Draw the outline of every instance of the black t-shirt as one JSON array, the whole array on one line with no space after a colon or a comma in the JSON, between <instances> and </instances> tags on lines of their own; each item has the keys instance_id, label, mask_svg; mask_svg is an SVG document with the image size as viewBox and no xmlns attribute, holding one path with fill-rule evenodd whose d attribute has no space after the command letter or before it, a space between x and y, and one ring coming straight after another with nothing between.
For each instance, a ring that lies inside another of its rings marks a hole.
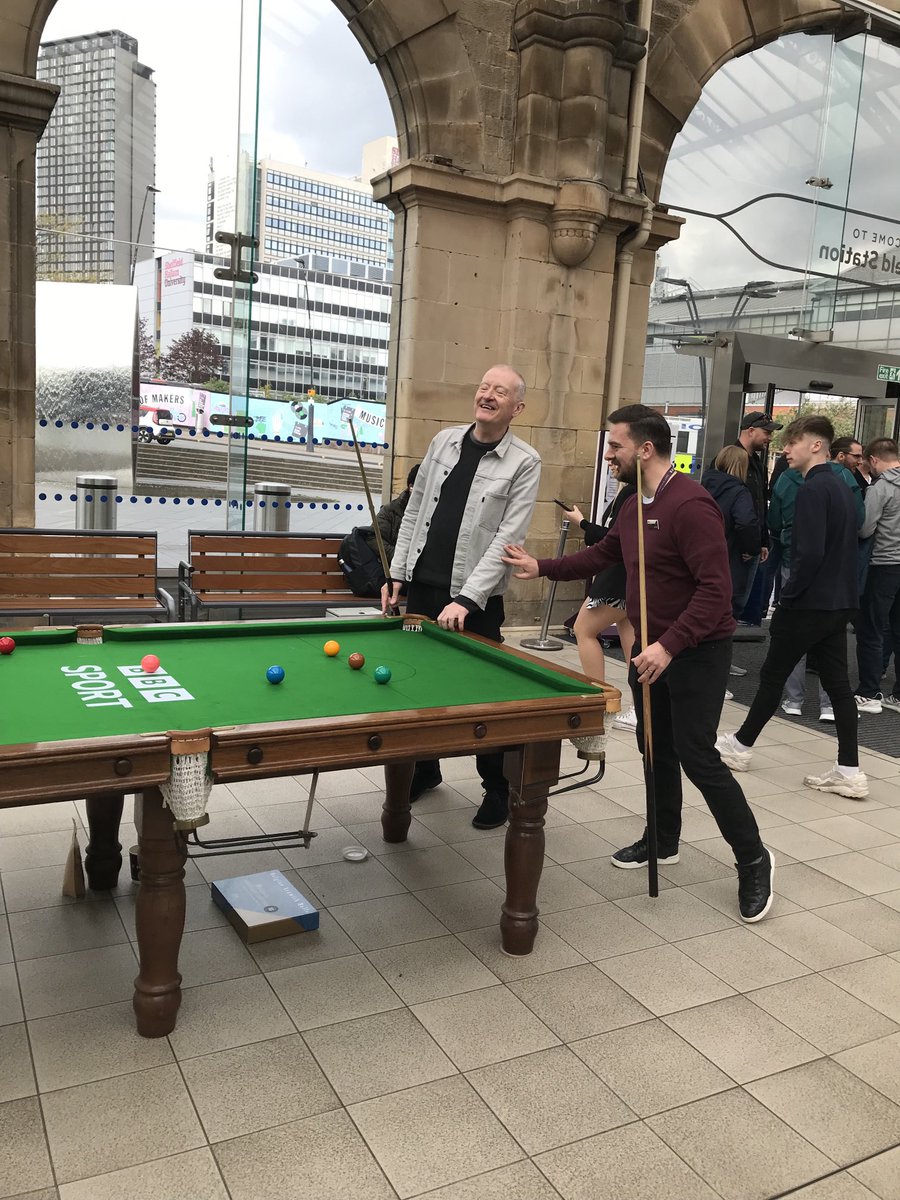
<instances>
[{"instance_id":1,"label":"black t-shirt","mask_svg":"<svg viewBox=\"0 0 900 1200\"><path fill-rule=\"evenodd\" d=\"M467 432L462 441L459 461L444 480L430 524L425 545L413 571L413 580L427 586L450 590L452 570L459 533L470 491L478 466L484 454L496 447L500 442L480 443L473 438L473 426Z\"/></svg>"}]
</instances>

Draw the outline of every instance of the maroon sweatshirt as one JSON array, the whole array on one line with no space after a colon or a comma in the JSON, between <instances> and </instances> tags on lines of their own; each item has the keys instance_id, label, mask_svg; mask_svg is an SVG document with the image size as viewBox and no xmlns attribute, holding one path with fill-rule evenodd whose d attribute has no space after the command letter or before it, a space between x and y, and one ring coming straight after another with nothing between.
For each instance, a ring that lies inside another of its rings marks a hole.
<instances>
[{"instance_id":1,"label":"maroon sweatshirt","mask_svg":"<svg viewBox=\"0 0 900 1200\"><path fill-rule=\"evenodd\" d=\"M643 504L649 642L659 641L672 656L701 642L729 638L736 628L732 613L732 583L721 511L708 492L685 474L677 472L650 504ZM639 636L640 630L637 505L636 495L625 502L614 525L600 542L577 553L559 558L538 560L539 574L555 580L588 579L610 565L623 562L627 572L626 611Z\"/></svg>"}]
</instances>

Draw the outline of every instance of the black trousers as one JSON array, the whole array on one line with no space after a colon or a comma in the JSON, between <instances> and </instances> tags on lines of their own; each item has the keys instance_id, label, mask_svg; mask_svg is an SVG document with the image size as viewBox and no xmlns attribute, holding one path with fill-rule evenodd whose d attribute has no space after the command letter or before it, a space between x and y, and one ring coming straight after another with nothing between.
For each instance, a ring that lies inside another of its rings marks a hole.
<instances>
[{"instance_id":1,"label":"black trousers","mask_svg":"<svg viewBox=\"0 0 900 1200\"><path fill-rule=\"evenodd\" d=\"M892 651L895 657L895 694L900 684L900 572L900 565L870 565L857 626L857 659L859 671L859 695L873 697L881 691L881 678Z\"/></svg>"},{"instance_id":2,"label":"black trousers","mask_svg":"<svg viewBox=\"0 0 900 1200\"><path fill-rule=\"evenodd\" d=\"M757 860L763 852L758 826L742 790L714 746L731 660L731 638L701 643L678 654L650 689L658 841L661 854L678 846L681 829L682 795L681 770L702 794L726 842L732 847L738 864L743 865ZM642 689L633 663L628 674L638 719L637 738L642 753L644 746Z\"/></svg>"},{"instance_id":3,"label":"black trousers","mask_svg":"<svg viewBox=\"0 0 900 1200\"><path fill-rule=\"evenodd\" d=\"M770 644L765 661L760 671L760 684L747 716L735 737L745 746L753 746L761 731L777 710L786 680L803 655L813 655L822 687L833 705L838 743L838 763L843 766L858 766L858 713L849 682L846 627L856 610L837 610L833 611L786 608L778 606L770 625Z\"/></svg>"},{"instance_id":4,"label":"black trousers","mask_svg":"<svg viewBox=\"0 0 900 1200\"><path fill-rule=\"evenodd\" d=\"M449 591L420 584L414 578L409 585L407 596L407 613L435 618L452 599ZM502 641L500 630L505 616L502 596L489 597L486 608L469 614L464 623L464 629L497 642ZM503 772L503 751L476 755L476 768L486 791L507 797L509 791L508 782ZM416 768L429 773L439 769L439 760L419 760Z\"/></svg>"}]
</instances>

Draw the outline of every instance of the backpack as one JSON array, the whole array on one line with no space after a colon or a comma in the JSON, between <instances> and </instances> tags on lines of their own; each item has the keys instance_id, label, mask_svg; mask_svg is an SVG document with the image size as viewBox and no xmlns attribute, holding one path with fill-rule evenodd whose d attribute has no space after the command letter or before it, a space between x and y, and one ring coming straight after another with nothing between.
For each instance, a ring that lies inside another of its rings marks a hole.
<instances>
[{"instance_id":1,"label":"backpack","mask_svg":"<svg viewBox=\"0 0 900 1200\"><path fill-rule=\"evenodd\" d=\"M347 583L354 595L361 597L379 597L385 578L380 560L369 539L373 537L372 527L356 527L343 538L338 551L338 561Z\"/></svg>"}]
</instances>

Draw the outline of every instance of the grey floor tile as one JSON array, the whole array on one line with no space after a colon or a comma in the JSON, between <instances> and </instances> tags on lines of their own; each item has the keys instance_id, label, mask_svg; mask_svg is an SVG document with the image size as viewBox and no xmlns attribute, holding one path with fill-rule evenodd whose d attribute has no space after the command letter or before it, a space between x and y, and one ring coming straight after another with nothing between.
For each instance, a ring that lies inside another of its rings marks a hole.
<instances>
[{"instance_id":1,"label":"grey floor tile","mask_svg":"<svg viewBox=\"0 0 900 1200\"><path fill-rule=\"evenodd\" d=\"M816 861L817 869L865 895L875 895L882 892L888 892L900 888L900 871L877 861L868 854L856 852L849 852Z\"/></svg>"},{"instance_id":2,"label":"grey floor tile","mask_svg":"<svg viewBox=\"0 0 900 1200\"><path fill-rule=\"evenodd\" d=\"M216 1144L214 1153L226 1182L231 1200L259 1200L263 1197L276 1197L280 1200L342 1200L396 1200L396 1194L346 1113L339 1110Z\"/></svg>"},{"instance_id":3,"label":"grey floor tile","mask_svg":"<svg viewBox=\"0 0 900 1200\"><path fill-rule=\"evenodd\" d=\"M19 984L15 964L0 965L0 1027L10 1024L22 1022L23 1018L23 1012L19 989Z\"/></svg>"},{"instance_id":4,"label":"grey floor tile","mask_svg":"<svg viewBox=\"0 0 900 1200\"><path fill-rule=\"evenodd\" d=\"M464 1071L558 1045L558 1038L506 987L498 986L431 1001L413 1006L415 1015L458 1068Z\"/></svg>"},{"instance_id":5,"label":"grey floor tile","mask_svg":"<svg viewBox=\"0 0 900 1200\"><path fill-rule=\"evenodd\" d=\"M570 874L583 881L602 897L609 900L617 900L627 897L647 894L647 874L641 870L624 870L613 866L608 856L601 858L571 863L566 868ZM660 892L675 886L660 876L659 881ZM641 830L644 820L640 820Z\"/></svg>"},{"instance_id":6,"label":"grey floor tile","mask_svg":"<svg viewBox=\"0 0 900 1200\"><path fill-rule=\"evenodd\" d=\"M568 868L547 862L542 872L537 899L539 912L543 915L598 903L604 898ZM504 887L501 871L494 880L499 886Z\"/></svg>"},{"instance_id":7,"label":"grey floor tile","mask_svg":"<svg viewBox=\"0 0 900 1200\"><path fill-rule=\"evenodd\" d=\"M264 976L256 975L185 989L176 1027L169 1037L176 1058L181 1060L295 1032L294 1026Z\"/></svg>"},{"instance_id":8,"label":"grey floor tile","mask_svg":"<svg viewBox=\"0 0 900 1200\"><path fill-rule=\"evenodd\" d=\"M407 893L333 907L330 912L361 950L373 950L441 936L448 932L439 920L413 895Z\"/></svg>"},{"instance_id":9,"label":"grey floor tile","mask_svg":"<svg viewBox=\"0 0 900 1200\"><path fill-rule=\"evenodd\" d=\"M78 815L74 802L61 802L48 804L32 805L15 808L4 808L0 813L0 836L7 837L55 831L65 831L71 836L73 819L78 820ZM82 829L79 821L79 838L82 839Z\"/></svg>"},{"instance_id":10,"label":"grey floor tile","mask_svg":"<svg viewBox=\"0 0 900 1200\"><path fill-rule=\"evenodd\" d=\"M220 1141L339 1108L340 1102L300 1036L294 1035L270 1039L182 1062L184 1077L210 1142Z\"/></svg>"},{"instance_id":11,"label":"grey floor tile","mask_svg":"<svg viewBox=\"0 0 900 1200\"><path fill-rule=\"evenodd\" d=\"M729 930L710 934L680 942L678 948L740 992L764 986L808 973L809 969L797 960L770 945L753 931L746 928L734 928Z\"/></svg>"},{"instance_id":12,"label":"grey floor tile","mask_svg":"<svg viewBox=\"0 0 900 1200\"><path fill-rule=\"evenodd\" d=\"M900 950L900 913L874 897L828 906L815 910L816 915L866 943L882 953L890 953Z\"/></svg>"},{"instance_id":13,"label":"grey floor tile","mask_svg":"<svg viewBox=\"0 0 900 1200\"><path fill-rule=\"evenodd\" d=\"M590 960L599 960L659 945L663 940L644 924L625 912L614 903L605 902L547 915L543 919L545 925L556 932L577 951Z\"/></svg>"},{"instance_id":14,"label":"grey floor tile","mask_svg":"<svg viewBox=\"0 0 900 1200\"><path fill-rule=\"evenodd\" d=\"M26 1193L18 1193L14 1196L9 1198L9 1200L60 1200L60 1193L54 1186L53 1188L43 1189Z\"/></svg>"},{"instance_id":15,"label":"grey floor tile","mask_svg":"<svg viewBox=\"0 0 900 1200\"><path fill-rule=\"evenodd\" d=\"M118 1003L29 1021L29 1033L39 1089L43 1092L64 1088L164 1065L174 1060L167 1038L142 1038L137 1033L131 1003Z\"/></svg>"},{"instance_id":16,"label":"grey floor tile","mask_svg":"<svg viewBox=\"0 0 900 1200\"><path fill-rule=\"evenodd\" d=\"M0 1104L0 1196L12 1197L25 1191L51 1187L54 1183L39 1102L34 1096Z\"/></svg>"},{"instance_id":17,"label":"grey floor tile","mask_svg":"<svg viewBox=\"0 0 900 1200\"><path fill-rule=\"evenodd\" d=\"M470 840L483 840L487 838L505 838L505 827L490 831L476 830L471 823L476 811L471 805L466 807L428 813L417 811L417 819L448 845Z\"/></svg>"},{"instance_id":18,"label":"grey floor tile","mask_svg":"<svg viewBox=\"0 0 900 1200\"><path fill-rule=\"evenodd\" d=\"M269 972L267 978L300 1031L402 1007L401 1000L362 954Z\"/></svg>"},{"instance_id":19,"label":"grey floor tile","mask_svg":"<svg viewBox=\"0 0 900 1200\"><path fill-rule=\"evenodd\" d=\"M775 891L805 909L818 908L827 905L861 898L862 892L825 874L819 869L825 860L818 860L815 867L806 864L798 863L785 866L776 863L776 876Z\"/></svg>"},{"instance_id":20,"label":"grey floor tile","mask_svg":"<svg viewBox=\"0 0 900 1200\"><path fill-rule=\"evenodd\" d=\"M648 1125L726 1200L761 1200L811 1181L833 1169L832 1161L808 1143L784 1122L743 1090L736 1089L648 1118Z\"/></svg>"},{"instance_id":21,"label":"grey floor tile","mask_svg":"<svg viewBox=\"0 0 900 1200\"><path fill-rule=\"evenodd\" d=\"M683 889L735 920L739 920L736 875L703 883L690 885ZM769 916L773 918L802 910L798 905L780 893L778 889L780 874L778 870L775 882L775 894Z\"/></svg>"},{"instance_id":22,"label":"grey floor tile","mask_svg":"<svg viewBox=\"0 0 900 1200\"><path fill-rule=\"evenodd\" d=\"M203 1132L177 1066L173 1064L125 1076L43 1094L42 1103L48 1138L58 1182L64 1183L138 1164L149 1159L196 1148L205 1144ZM110 1120L110 1113L116 1113L116 1121Z\"/></svg>"},{"instance_id":23,"label":"grey floor tile","mask_svg":"<svg viewBox=\"0 0 900 1200\"><path fill-rule=\"evenodd\" d=\"M313 962L355 954L359 949L328 911L322 909L318 929L256 943L248 946L248 950L263 971L268 972Z\"/></svg>"},{"instance_id":24,"label":"grey floor tile","mask_svg":"<svg viewBox=\"0 0 900 1200\"><path fill-rule=\"evenodd\" d=\"M678 886L684 887L688 885L720 878L735 879L732 850L719 836L696 845L688 843L679 846L679 863L658 868L660 875ZM722 855L721 859L714 855Z\"/></svg>"},{"instance_id":25,"label":"grey floor tile","mask_svg":"<svg viewBox=\"0 0 900 1200\"><path fill-rule=\"evenodd\" d=\"M863 941L849 933L839 929L812 912L797 913L765 920L754 926L754 933L813 970L821 970L878 955L878 951Z\"/></svg>"},{"instance_id":26,"label":"grey floor tile","mask_svg":"<svg viewBox=\"0 0 900 1200\"><path fill-rule=\"evenodd\" d=\"M0 841L0 871L14 871L37 867L58 866L60 889L62 884L62 868L65 863L72 840L71 824L67 830L12 836L4 836Z\"/></svg>"},{"instance_id":27,"label":"grey floor tile","mask_svg":"<svg viewBox=\"0 0 900 1200\"><path fill-rule=\"evenodd\" d=\"M509 956L502 951L499 927L495 926L462 932L456 936L502 981L507 982L546 973L568 967L583 964L586 960L551 930L540 924L537 937L531 954L524 956Z\"/></svg>"},{"instance_id":28,"label":"grey floor tile","mask_svg":"<svg viewBox=\"0 0 900 1200\"><path fill-rule=\"evenodd\" d=\"M187 988L257 974L260 968L234 929L228 925L224 927L191 932L184 935L179 952L179 969L182 975L182 987Z\"/></svg>"},{"instance_id":29,"label":"grey floor tile","mask_svg":"<svg viewBox=\"0 0 900 1200\"><path fill-rule=\"evenodd\" d=\"M121 1200L125 1196L132 1200L228 1200L227 1192L211 1151L206 1147L155 1160L121 1170L63 1185L60 1189L60 1200Z\"/></svg>"},{"instance_id":30,"label":"grey floor tile","mask_svg":"<svg viewBox=\"0 0 900 1200\"><path fill-rule=\"evenodd\" d=\"M453 844L452 849L466 860L483 875L489 877L503 877L505 868L505 838L488 837L482 840L469 840ZM546 864L542 875L541 886L546 873Z\"/></svg>"},{"instance_id":31,"label":"grey floor tile","mask_svg":"<svg viewBox=\"0 0 900 1200\"><path fill-rule=\"evenodd\" d=\"M654 1014L658 1016L717 999L733 994L733 989L674 946L658 946L651 949L604 960L599 968Z\"/></svg>"},{"instance_id":32,"label":"grey floor tile","mask_svg":"<svg viewBox=\"0 0 900 1200\"><path fill-rule=\"evenodd\" d=\"M863 1044L835 1055L834 1060L896 1103L900 1105L900 1034L895 1034L887 1037Z\"/></svg>"},{"instance_id":33,"label":"grey floor tile","mask_svg":"<svg viewBox=\"0 0 900 1200\"><path fill-rule=\"evenodd\" d=\"M9 918L17 962L116 944L129 940L113 900L106 900L89 903L12 913Z\"/></svg>"},{"instance_id":34,"label":"grey floor tile","mask_svg":"<svg viewBox=\"0 0 900 1200\"><path fill-rule=\"evenodd\" d=\"M560 1195L530 1161L522 1161L463 1181L423 1193L420 1200L514 1200L560 1200Z\"/></svg>"},{"instance_id":35,"label":"grey floor tile","mask_svg":"<svg viewBox=\"0 0 900 1200\"><path fill-rule=\"evenodd\" d=\"M894 839L894 835L867 822L848 815L837 815L826 819L808 823L808 828L837 842L852 850L862 850L875 846L890 844Z\"/></svg>"},{"instance_id":36,"label":"grey floor tile","mask_svg":"<svg viewBox=\"0 0 900 1200\"><path fill-rule=\"evenodd\" d=\"M354 1105L348 1111L401 1198L409 1197L521 1159L524 1154L466 1080L457 1076ZM409 1113L415 1113L415 1120L410 1122Z\"/></svg>"},{"instance_id":37,"label":"grey floor tile","mask_svg":"<svg viewBox=\"0 0 900 1200\"><path fill-rule=\"evenodd\" d=\"M731 1079L661 1021L652 1020L572 1043L570 1049L616 1092L638 1116L644 1117L734 1087Z\"/></svg>"},{"instance_id":38,"label":"grey floor tile","mask_svg":"<svg viewBox=\"0 0 900 1200\"><path fill-rule=\"evenodd\" d=\"M510 983L509 987L560 1039L567 1042L647 1020L651 1013L591 963L544 974Z\"/></svg>"},{"instance_id":39,"label":"grey floor tile","mask_svg":"<svg viewBox=\"0 0 900 1200\"><path fill-rule=\"evenodd\" d=\"M393 854L411 852L442 844L441 839L413 816L404 843L389 843L384 840L382 825L380 819L348 825L346 833L350 835L349 843L357 843L366 847L373 854L383 857Z\"/></svg>"},{"instance_id":40,"label":"grey floor tile","mask_svg":"<svg viewBox=\"0 0 900 1200\"><path fill-rule=\"evenodd\" d=\"M26 1017L32 1019L130 999L134 989L134 979L137 973L137 959L129 943L26 961L19 964L18 969Z\"/></svg>"},{"instance_id":41,"label":"grey floor tile","mask_svg":"<svg viewBox=\"0 0 900 1200\"><path fill-rule=\"evenodd\" d=\"M343 1103L347 1105L457 1074L455 1067L410 1011L404 1009L307 1031L304 1038Z\"/></svg>"},{"instance_id":42,"label":"grey floor tile","mask_svg":"<svg viewBox=\"0 0 900 1200\"><path fill-rule=\"evenodd\" d=\"M827 837L801 824L789 824L770 828L766 831L765 840L769 847L798 861L806 862L846 852L846 845Z\"/></svg>"},{"instance_id":43,"label":"grey floor tile","mask_svg":"<svg viewBox=\"0 0 900 1200\"><path fill-rule=\"evenodd\" d=\"M445 936L370 952L367 957L406 1004L413 1004L495 985L499 979L454 936ZM495 940L499 941L499 932L495 927L491 932Z\"/></svg>"},{"instance_id":44,"label":"grey floor tile","mask_svg":"<svg viewBox=\"0 0 900 1200\"><path fill-rule=\"evenodd\" d=\"M352 862L344 861L306 868L298 869L299 877L311 887L323 904L328 907L402 893L406 890L405 886L376 859L371 857L362 862Z\"/></svg>"},{"instance_id":45,"label":"grey floor tile","mask_svg":"<svg viewBox=\"0 0 900 1200\"><path fill-rule=\"evenodd\" d=\"M747 1091L836 1163L846 1166L900 1143L900 1108L855 1075L829 1059L821 1059L747 1084Z\"/></svg>"},{"instance_id":46,"label":"grey floor tile","mask_svg":"<svg viewBox=\"0 0 900 1200\"><path fill-rule=\"evenodd\" d=\"M824 972L826 977L893 1021L900 1022L900 962L890 957L880 957L835 968Z\"/></svg>"},{"instance_id":47,"label":"grey floor tile","mask_svg":"<svg viewBox=\"0 0 900 1200\"><path fill-rule=\"evenodd\" d=\"M736 919L707 904L684 888L671 888L664 895L657 898L641 895L617 901L618 906L636 918L667 941L671 942L735 927Z\"/></svg>"},{"instance_id":48,"label":"grey floor tile","mask_svg":"<svg viewBox=\"0 0 900 1200\"><path fill-rule=\"evenodd\" d=\"M108 892L96 893L88 892L84 901L62 896L62 873L58 865L18 870L3 869L2 878L6 909L11 913L21 911L59 906L74 906L110 897Z\"/></svg>"},{"instance_id":49,"label":"grey floor tile","mask_svg":"<svg viewBox=\"0 0 900 1200\"><path fill-rule=\"evenodd\" d=\"M271 870L287 871L292 866L280 851L270 849L250 851L236 854L197 859L192 865L196 866L203 880L209 883L222 879Z\"/></svg>"},{"instance_id":50,"label":"grey floor tile","mask_svg":"<svg viewBox=\"0 0 900 1200\"><path fill-rule=\"evenodd\" d=\"M492 923L499 925L501 906L505 897L504 891L489 879L483 879L470 882L423 890L416 893L419 900L452 932L484 927Z\"/></svg>"},{"instance_id":51,"label":"grey floor tile","mask_svg":"<svg viewBox=\"0 0 900 1200\"><path fill-rule=\"evenodd\" d=\"M811 975L750 992L747 997L824 1053L833 1054L860 1044L897 1032L900 1027L881 1013L821 975Z\"/></svg>"},{"instance_id":52,"label":"grey floor tile","mask_svg":"<svg viewBox=\"0 0 900 1200\"><path fill-rule=\"evenodd\" d=\"M208 884L202 882L198 885L187 886L185 890L186 902L185 925L185 933L221 927L228 925L227 917L213 902ZM116 897L115 903L130 939L136 942L135 917L136 895Z\"/></svg>"},{"instance_id":53,"label":"grey floor tile","mask_svg":"<svg viewBox=\"0 0 900 1200\"><path fill-rule=\"evenodd\" d=\"M607 842L581 825L573 824L560 827L547 829L545 836L545 851L547 858L559 864L564 864L584 860L595 859L602 856L608 857L617 847Z\"/></svg>"},{"instance_id":54,"label":"grey floor tile","mask_svg":"<svg viewBox=\"0 0 900 1200\"><path fill-rule=\"evenodd\" d=\"M719 1200L715 1192L675 1153L645 1125L635 1123L540 1155L535 1162L565 1200L597 1200L601 1197L613 1197L617 1200L646 1200L650 1197L663 1197L667 1200Z\"/></svg>"},{"instance_id":55,"label":"grey floor tile","mask_svg":"<svg viewBox=\"0 0 900 1200\"><path fill-rule=\"evenodd\" d=\"M791 1200L877 1200L872 1192L857 1181L845 1171L841 1171L791 1193Z\"/></svg>"},{"instance_id":56,"label":"grey floor tile","mask_svg":"<svg viewBox=\"0 0 900 1200\"><path fill-rule=\"evenodd\" d=\"M822 1057L820 1051L744 996L735 996L666 1016L665 1022L699 1051L740 1084Z\"/></svg>"},{"instance_id":57,"label":"grey floor tile","mask_svg":"<svg viewBox=\"0 0 900 1200\"><path fill-rule=\"evenodd\" d=\"M889 844L867 848L861 852L867 857L896 870L900 870L900 842L894 840Z\"/></svg>"},{"instance_id":58,"label":"grey floor tile","mask_svg":"<svg viewBox=\"0 0 900 1200\"><path fill-rule=\"evenodd\" d=\"M470 1083L530 1156L634 1121L636 1115L584 1062L563 1045L533 1054L478 1069L467 1074Z\"/></svg>"},{"instance_id":59,"label":"grey floor tile","mask_svg":"<svg viewBox=\"0 0 900 1200\"><path fill-rule=\"evenodd\" d=\"M467 859L446 844L415 850L400 854L389 854L378 860L410 890L419 890L459 883L481 878L483 873Z\"/></svg>"},{"instance_id":60,"label":"grey floor tile","mask_svg":"<svg viewBox=\"0 0 900 1200\"><path fill-rule=\"evenodd\" d=\"M851 1168L848 1174L868 1188L881 1200L900 1200L900 1148L895 1148Z\"/></svg>"},{"instance_id":61,"label":"grey floor tile","mask_svg":"<svg viewBox=\"0 0 900 1200\"><path fill-rule=\"evenodd\" d=\"M36 1094L37 1089L32 1065L25 1023L19 1023L0 1026L0 1103L17 1100Z\"/></svg>"}]
</instances>

